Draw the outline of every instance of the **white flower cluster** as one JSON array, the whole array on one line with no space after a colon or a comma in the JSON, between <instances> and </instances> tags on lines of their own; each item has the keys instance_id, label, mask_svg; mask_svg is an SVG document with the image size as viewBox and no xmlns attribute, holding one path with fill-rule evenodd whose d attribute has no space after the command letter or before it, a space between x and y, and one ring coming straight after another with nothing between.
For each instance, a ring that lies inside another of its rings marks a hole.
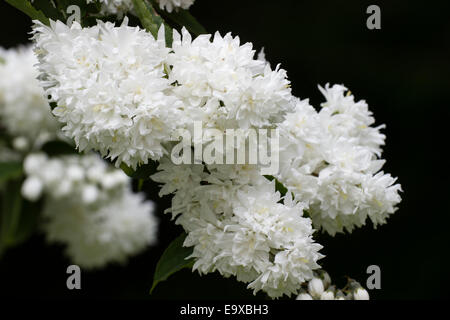
<instances>
[{"instance_id":1,"label":"white flower cluster","mask_svg":"<svg viewBox=\"0 0 450 320\"><path fill-rule=\"evenodd\" d=\"M192 128L193 120L202 120L206 127L223 128L233 128L266 127L282 120L285 113L292 109L292 97L285 71L278 68L274 71L262 61L255 59L251 44L240 45L239 38L233 38L228 34L224 37L216 33L212 42L209 35L198 36L194 41L184 28L181 35L174 31L173 49L166 48L162 27L157 40L142 29L127 27L126 20L119 28L110 23L102 23L90 28L82 28L75 21L70 28L61 22L52 22L50 28L38 23L35 27L35 37L42 75L42 83L47 93L58 105L53 112L64 125L63 131L74 140L80 150L94 149L116 160L116 164L123 162L135 169L138 164L147 163L149 158L157 161L167 152L163 144L171 141L175 128Z\"/></svg>"},{"instance_id":2,"label":"white flower cluster","mask_svg":"<svg viewBox=\"0 0 450 320\"><path fill-rule=\"evenodd\" d=\"M260 128L270 126L274 123L282 121L284 114L292 109L292 96L289 83L285 70L279 69L271 70L269 65L262 61L254 58L255 54L251 42L241 45L238 37L233 38L229 33L223 37L217 32L211 40L211 35L201 35L193 40L187 30L183 29L181 35L174 31L172 48L173 52L169 55L168 62L171 68L169 79L171 83L176 83L173 92L183 103L186 113L186 122L202 121L204 126L222 130L226 128L237 128L246 129L252 127Z\"/></svg>"},{"instance_id":3,"label":"white flower cluster","mask_svg":"<svg viewBox=\"0 0 450 320\"><path fill-rule=\"evenodd\" d=\"M156 240L156 223L153 213L153 203L145 200L142 194L135 194L131 191L130 180L122 171L110 167L99 157L95 155L69 155L50 158L43 154L31 154L25 159L24 167L27 177L22 187L22 193L25 198L33 201L44 195L44 207L43 211L44 221L43 228L49 241L67 244L66 251L69 257L77 264L86 268L99 268L110 262L124 263L128 257L141 251Z\"/></svg>"},{"instance_id":4,"label":"white flower cluster","mask_svg":"<svg viewBox=\"0 0 450 320\"><path fill-rule=\"evenodd\" d=\"M70 28L61 22L52 22L51 28L40 25L36 26L36 39L40 62L40 68L45 78L42 83L47 92L58 105L53 111L59 120L65 124L63 130L69 137L74 139L80 151L92 149L100 151L102 155L117 159L118 164L123 162L135 168L139 163L147 163L149 158L158 160L164 153L163 142L170 140L170 135L177 126L179 105L175 98L165 93L171 87L164 73L164 63L169 51L165 46L164 40L155 40L152 35L138 28L128 27L125 22L121 27L116 27L111 23L101 23L91 28L83 28L75 21Z\"/></svg>"},{"instance_id":5,"label":"white flower cluster","mask_svg":"<svg viewBox=\"0 0 450 320\"><path fill-rule=\"evenodd\" d=\"M158 173L152 176L155 181L165 183L159 195L174 193L171 212L177 218L176 223L181 225L188 234L184 246L194 246L192 256L196 258L193 269L202 274L217 271L225 277L236 276L237 280L244 282L255 292L262 290L274 299L284 295L297 294L301 284L312 278L314 269L320 268L316 261L323 256L318 252L321 246L313 241L312 236L313 231L310 219L302 217L302 206L293 202L289 195L283 199L275 189L275 184L260 176L257 167L246 165L174 165L168 160L161 162Z\"/></svg>"},{"instance_id":6,"label":"white flower cluster","mask_svg":"<svg viewBox=\"0 0 450 320\"><path fill-rule=\"evenodd\" d=\"M332 234L363 225L369 216L375 226L383 223L399 202L400 187L391 176L380 171L384 161L379 159L385 136L379 132L382 126L372 127L374 120L365 101L356 102L343 86L320 88L327 99L318 112L306 101L293 97L285 71L277 67L273 71L261 53L257 60L251 44L241 45L239 39L229 35L201 35L194 40L184 28L180 34L174 30L172 48L166 48L162 27L156 39L142 29L128 27L126 19L121 26L100 22L96 27L82 28L75 22L69 27L60 22L51 22L50 28L38 23L34 28L42 82L47 94L58 104L53 113L66 125L63 129L69 137L74 138L80 150L99 150L102 154L134 168L150 159L160 161L159 172L151 177L156 181L163 184L160 195L174 194L171 211L176 220L188 233L184 246L193 247L194 268L202 274L217 271L226 277L233 275L256 292L262 290L272 298L299 293L302 283L313 278L313 270L317 269L321 246L312 240L313 226ZM218 129L278 128L281 134L280 155L280 173L275 177L289 189L283 198L276 190L275 183L261 176L258 165L175 165L167 158L178 129L192 129L194 121L201 121L204 127ZM311 218L302 216L306 210Z\"/></svg>"},{"instance_id":7,"label":"white flower cluster","mask_svg":"<svg viewBox=\"0 0 450 320\"><path fill-rule=\"evenodd\" d=\"M134 11L133 0L98 0L101 4L101 14L108 14L120 16L120 17L130 12L133 13ZM183 9L187 9L193 4L195 0L157 0L161 9L169 12L169 13L180 8ZM88 3L96 2L96 0L86 0L87 4Z\"/></svg>"},{"instance_id":8,"label":"white flower cluster","mask_svg":"<svg viewBox=\"0 0 450 320\"><path fill-rule=\"evenodd\" d=\"M331 284L331 279L329 275L326 271L321 271L319 272L315 272L315 277L308 282L304 284L300 294L297 296L296 300L369 300L369 294L359 283L354 280L350 279L347 284L342 290Z\"/></svg>"},{"instance_id":9,"label":"white flower cluster","mask_svg":"<svg viewBox=\"0 0 450 320\"><path fill-rule=\"evenodd\" d=\"M307 208L316 228L321 228L333 235L337 232L343 232L344 228L351 232L355 226L361 227L369 216L374 225L383 224L388 216L396 211L396 206L401 200L398 192L402 190L400 185L395 183L396 179L380 171L385 161L379 159L385 136L378 131L384 126L371 127L375 120L364 101L355 102L353 96L349 93L345 95L347 89L340 85L330 86L320 88L326 99L318 113L306 100L296 102L295 112L288 114L285 120L279 127L283 138L280 149L281 170L278 178Z\"/></svg>"},{"instance_id":10,"label":"white flower cluster","mask_svg":"<svg viewBox=\"0 0 450 320\"><path fill-rule=\"evenodd\" d=\"M37 79L38 71L35 67L38 61L35 56L30 46L6 50L0 48L0 118L1 124L11 136L15 137L18 149L26 149L33 145L39 145L51 139L56 138L59 125L55 118L52 116L49 104Z\"/></svg>"}]
</instances>

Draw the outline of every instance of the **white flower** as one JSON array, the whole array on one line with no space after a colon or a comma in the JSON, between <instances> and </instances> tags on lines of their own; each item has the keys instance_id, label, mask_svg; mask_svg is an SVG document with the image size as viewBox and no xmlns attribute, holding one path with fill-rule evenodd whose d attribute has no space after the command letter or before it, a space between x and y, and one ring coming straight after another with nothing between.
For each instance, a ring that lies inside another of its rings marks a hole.
<instances>
[{"instance_id":1,"label":"white flower","mask_svg":"<svg viewBox=\"0 0 450 320\"><path fill-rule=\"evenodd\" d=\"M67 136L74 139L80 151L93 149L100 151L102 155L115 159L118 166L122 161L134 168L139 164L148 162L149 158L158 159L166 152L162 144L170 140L170 136L177 124L179 104L175 98L166 92L170 87L169 80L165 78L164 67L169 49L165 47L164 28L160 28L160 33L157 40L150 34L136 27L128 27L126 18L120 27L116 27L111 23L98 22L96 26L82 29L75 21L70 28L61 22L51 22L51 28L38 23L34 27L36 46L40 61L41 81L47 93L58 105L53 112L65 125L63 129Z\"/></svg>"},{"instance_id":2,"label":"white flower","mask_svg":"<svg viewBox=\"0 0 450 320\"><path fill-rule=\"evenodd\" d=\"M128 185L129 180L125 174L120 170L110 167L99 157L93 154L80 156L76 155L67 155L50 158L43 153L29 154L25 159L24 164L24 169L27 176L24 185L37 185L37 183L28 181L40 181L44 193L48 196L54 198L63 198L69 195L74 198L87 204L105 202L107 202L116 195L120 195L123 188ZM115 184L113 189L109 186L104 186L104 180L109 181L107 180L114 179L120 182ZM30 200L37 200L26 192L22 195ZM93 171L97 171L96 175L88 174Z\"/></svg>"},{"instance_id":3,"label":"white flower","mask_svg":"<svg viewBox=\"0 0 450 320\"><path fill-rule=\"evenodd\" d=\"M280 172L277 177L295 197L307 207L315 227L323 229L332 235L345 229L350 232L356 227L364 225L367 218L371 219L375 226L385 223L387 217L396 211L396 205L402 200L398 194L401 188L391 176L380 171L385 161L379 159L385 136L378 131L384 126L372 127L374 120L364 101L355 102L351 94L344 95L346 88L337 84L331 88L327 85L325 89L320 88L327 100L318 113L306 100L296 102L294 112L287 114L283 123L280 124L281 137L280 148Z\"/></svg>"},{"instance_id":4,"label":"white flower","mask_svg":"<svg viewBox=\"0 0 450 320\"><path fill-rule=\"evenodd\" d=\"M33 177L28 179L23 183L21 191L24 197L32 201L36 200L40 197L42 193L43 185L42 181L38 178L37 177Z\"/></svg>"},{"instance_id":5,"label":"white flower","mask_svg":"<svg viewBox=\"0 0 450 320\"><path fill-rule=\"evenodd\" d=\"M116 15L120 17L121 17L129 12L132 13L134 12L134 8L133 1L131 0L98 0L101 4L101 14L107 14ZM87 4L88 3L94 2L94 0L87 0Z\"/></svg>"},{"instance_id":6,"label":"white flower","mask_svg":"<svg viewBox=\"0 0 450 320\"><path fill-rule=\"evenodd\" d=\"M193 40L188 31L184 27L181 35L174 31L172 49L168 61L172 68L169 77L170 83L176 83L173 92L185 105L187 124L195 120L200 120L204 122L204 126L221 129L228 128L243 128L268 126L281 120L285 112L291 109L292 96L285 71L277 67L274 71L264 62L254 58L255 52L249 42L241 46L238 37L233 38L229 33L223 37L217 32L210 41L211 35L201 35Z\"/></svg>"},{"instance_id":7,"label":"white flower","mask_svg":"<svg viewBox=\"0 0 450 320\"><path fill-rule=\"evenodd\" d=\"M59 125L55 118L51 115L51 110L44 93L37 80L38 72L34 65L38 62L30 46L13 49L5 50L0 47L0 57L2 61L0 64L0 120L7 130L10 135L21 137L20 146L16 140L15 146L18 150L22 150L33 144L39 145L57 136Z\"/></svg>"},{"instance_id":8,"label":"white flower","mask_svg":"<svg viewBox=\"0 0 450 320\"><path fill-rule=\"evenodd\" d=\"M21 136L14 138L14 139L12 143L14 149L20 151L25 151L30 148L28 139L22 136Z\"/></svg>"},{"instance_id":9,"label":"white flower","mask_svg":"<svg viewBox=\"0 0 450 320\"><path fill-rule=\"evenodd\" d=\"M134 13L134 6L132 0L98 0L101 4L101 14L107 14L116 15L120 17L128 13ZM195 0L157 0L161 9L166 11L171 12L180 8L183 9L187 9L193 4ZM91 3L95 0L86 0L87 3Z\"/></svg>"},{"instance_id":10,"label":"white flower","mask_svg":"<svg viewBox=\"0 0 450 320\"><path fill-rule=\"evenodd\" d=\"M152 202L144 201L143 195L132 193L130 180L122 171L109 166L97 155L66 155L50 158L43 154L31 154L24 160L24 169L27 176L22 188L22 193L25 198L34 201L38 199L40 195L44 195L44 230L49 241L65 244L67 253L74 263L87 268L101 267L110 262L125 262L127 257L137 253L156 240L156 222L153 214L154 206Z\"/></svg>"},{"instance_id":11,"label":"white flower","mask_svg":"<svg viewBox=\"0 0 450 320\"><path fill-rule=\"evenodd\" d=\"M314 278L308 282L308 290L311 296L319 299L324 292L324 286L322 280L318 278Z\"/></svg>"},{"instance_id":12,"label":"white flower","mask_svg":"<svg viewBox=\"0 0 450 320\"><path fill-rule=\"evenodd\" d=\"M160 8L165 10L169 12L172 12L174 8L176 10L180 8L183 9L187 9L193 4L195 0L157 0L159 3Z\"/></svg>"},{"instance_id":13,"label":"white flower","mask_svg":"<svg viewBox=\"0 0 450 320\"><path fill-rule=\"evenodd\" d=\"M66 244L66 252L73 262L84 268L99 268L109 263L125 263L128 257L141 251L156 241L156 221L152 214L154 205L150 202L145 202L142 195L134 194L127 188L119 198L114 198L100 206L86 206L71 197L64 199L48 198L45 204L43 213L45 218L44 229L48 241Z\"/></svg>"},{"instance_id":14,"label":"white flower","mask_svg":"<svg viewBox=\"0 0 450 320\"><path fill-rule=\"evenodd\" d=\"M336 285L331 285L331 279L327 272L323 270L314 271L314 278L308 282L303 284L299 294L295 300L369 300L369 296L366 290L362 288L358 282L349 278L346 286L342 290L336 289Z\"/></svg>"},{"instance_id":15,"label":"white flower","mask_svg":"<svg viewBox=\"0 0 450 320\"><path fill-rule=\"evenodd\" d=\"M164 194L168 192L175 192L172 202L171 213L177 217L176 223L181 225L188 234L184 246L194 246L192 257L196 258L193 269L202 274L217 271L226 277L233 275L240 281L246 282L255 293L260 290L265 291L270 297L275 298L285 295L297 294L302 283L312 278L312 270L319 268L316 262L323 256L318 252L321 247L312 240L312 228L310 219L302 217L303 207L287 196L282 204L279 192L275 192L275 185L259 175L258 166L242 165L176 165L164 161L159 168L160 172L151 177L159 182L166 183ZM176 178L180 172L185 172L179 181Z\"/></svg>"}]
</instances>

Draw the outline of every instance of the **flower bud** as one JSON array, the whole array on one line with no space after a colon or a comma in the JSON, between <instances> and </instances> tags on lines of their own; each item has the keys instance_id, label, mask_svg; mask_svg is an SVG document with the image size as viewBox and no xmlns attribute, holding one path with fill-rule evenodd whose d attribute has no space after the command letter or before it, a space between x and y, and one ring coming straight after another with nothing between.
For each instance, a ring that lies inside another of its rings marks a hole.
<instances>
[{"instance_id":1,"label":"flower bud","mask_svg":"<svg viewBox=\"0 0 450 320\"><path fill-rule=\"evenodd\" d=\"M335 300L346 300L346 297L344 293L340 290L338 290L335 297Z\"/></svg>"},{"instance_id":2,"label":"flower bud","mask_svg":"<svg viewBox=\"0 0 450 320\"><path fill-rule=\"evenodd\" d=\"M325 270L322 274L322 279L324 286L325 290L326 289L331 285L331 279L329 275Z\"/></svg>"},{"instance_id":3,"label":"flower bud","mask_svg":"<svg viewBox=\"0 0 450 320\"><path fill-rule=\"evenodd\" d=\"M321 296L324 291L324 286L322 280L321 280L318 278L313 278L308 284L308 290L310 295L315 298L320 298Z\"/></svg>"},{"instance_id":4,"label":"flower bud","mask_svg":"<svg viewBox=\"0 0 450 320\"><path fill-rule=\"evenodd\" d=\"M307 293L301 293L297 296L296 300L313 300L313 298Z\"/></svg>"},{"instance_id":5,"label":"flower bud","mask_svg":"<svg viewBox=\"0 0 450 320\"><path fill-rule=\"evenodd\" d=\"M19 151L24 151L28 149L29 145L29 144L28 140L24 137L18 137L14 139L12 144L13 144L14 149L15 149Z\"/></svg>"},{"instance_id":6,"label":"flower bud","mask_svg":"<svg viewBox=\"0 0 450 320\"><path fill-rule=\"evenodd\" d=\"M364 289L360 287L361 288L356 289L356 290L353 295L355 300L369 300L369 295L367 291L367 290Z\"/></svg>"},{"instance_id":7,"label":"flower bud","mask_svg":"<svg viewBox=\"0 0 450 320\"><path fill-rule=\"evenodd\" d=\"M334 293L332 291L328 290L324 292L323 292L320 298L320 300L334 300L335 298Z\"/></svg>"},{"instance_id":8,"label":"flower bud","mask_svg":"<svg viewBox=\"0 0 450 320\"><path fill-rule=\"evenodd\" d=\"M43 185L40 179L39 179L35 177L30 177L25 180L25 181L22 186L21 192L22 192L23 197L31 201L35 201L39 198L41 194L43 189Z\"/></svg>"},{"instance_id":9,"label":"flower bud","mask_svg":"<svg viewBox=\"0 0 450 320\"><path fill-rule=\"evenodd\" d=\"M88 185L84 187L82 195L82 199L84 203L89 204L90 204L96 201L99 195L99 191L97 187L92 185Z\"/></svg>"},{"instance_id":10,"label":"flower bud","mask_svg":"<svg viewBox=\"0 0 450 320\"><path fill-rule=\"evenodd\" d=\"M81 181L83 178L84 180L84 172L82 168L76 165L71 165L67 170L67 174L68 178L74 181Z\"/></svg>"}]
</instances>

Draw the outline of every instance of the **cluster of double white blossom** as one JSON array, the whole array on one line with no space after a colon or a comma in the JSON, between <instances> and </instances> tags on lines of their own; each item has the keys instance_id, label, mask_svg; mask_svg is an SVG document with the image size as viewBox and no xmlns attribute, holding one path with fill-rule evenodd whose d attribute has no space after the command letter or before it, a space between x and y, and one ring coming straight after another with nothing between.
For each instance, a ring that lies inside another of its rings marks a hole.
<instances>
[{"instance_id":1,"label":"cluster of double white blossom","mask_svg":"<svg viewBox=\"0 0 450 320\"><path fill-rule=\"evenodd\" d=\"M369 300L369 294L358 282L352 279L348 279L347 285L342 289L337 289L335 285L332 285L331 279L329 275L326 271L320 270L322 271L314 272L314 278L308 282L303 284L299 294L296 299L299 300Z\"/></svg>"},{"instance_id":2,"label":"cluster of double white blossom","mask_svg":"<svg viewBox=\"0 0 450 320\"><path fill-rule=\"evenodd\" d=\"M0 118L1 126L4 127L8 134L14 138L13 143L14 148L19 151L27 151L35 148L39 148L42 144L59 136L60 126L50 111L48 102L43 90L39 85L38 78L38 70L33 67L38 62L34 54L31 46L25 46L14 49L6 50L0 47Z\"/></svg>"},{"instance_id":3,"label":"cluster of double white blossom","mask_svg":"<svg viewBox=\"0 0 450 320\"><path fill-rule=\"evenodd\" d=\"M32 202L44 197L43 211L44 219L43 229L49 241L66 244L68 256L76 263L87 268L101 267L110 262L124 262L127 257L137 253L156 241L157 225L153 212L155 207L151 201L145 201L143 194L134 194L131 189L131 180L120 170L113 167L94 154L82 155L62 155L49 158L39 151L43 143L61 137L57 134L61 127L52 114L46 97L37 79L38 73L34 66L37 62L31 46L0 51L0 122L12 139L12 149L7 145L0 145L0 161L23 161L26 178L22 186L22 195Z\"/></svg>"},{"instance_id":4,"label":"cluster of double white blossom","mask_svg":"<svg viewBox=\"0 0 450 320\"><path fill-rule=\"evenodd\" d=\"M181 225L188 234L184 245L195 247L191 256L195 258L193 269L202 274L217 271L225 277L233 275L240 281L249 283L248 287L256 291L263 290L272 298L299 292L299 284L312 278L312 270L320 268L316 261L322 257L318 251L323 247L312 240L313 229L309 218L302 217L303 204L294 202L288 193L283 199L279 192L275 192L275 184L261 176L257 166L244 165L175 165L168 159L164 159L158 169L161 171L153 175L152 179L163 184L160 195L174 193L171 210L173 217L177 217L176 223Z\"/></svg>"},{"instance_id":5,"label":"cluster of double white blossom","mask_svg":"<svg viewBox=\"0 0 450 320\"><path fill-rule=\"evenodd\" d=\"M292 95L286 72L278 66L273 70L265 60L254 58L255 52L249 43L241 45L238 37L216 35L202 35L193 40L184 28L180 34L174 30L172 48L166 46L163 27L156 38L138 27L128 27L126 18L121 26L100 22L95 27L83 28L75 22L69 27L61 22L51 22L50 28L39 23L34 26L34 38L40 62L41 82L46 92L57 105L53 112L64 125L63 131L74 140L80 150L96 150L106 157L135 168L151 159L160 161L159 172L151 177L162 185L161 195L174 193L170 211L187 233L184 245L193 247L194 266L201 274L216 271L227 277L233 275L256 291L263 290L272 298L299 293L302 283L312 279L322 256L319 252L321 246L312 240L313 228L322 228L332 234L361 226L369 216L375 224L383 223L399 202L400 185L394 185L395 180L379 171L383 163L379 158L384 137L379 131L380 127L371 127L374 121L364 102L354 102L353 96L344 94L346 89L341 86L326 87L323 91L327 101L319 112L308 104ZM283 197L276 189L276 184L261 176L258 165L174 165L169 158L177 129L192 129L194 121L202 121L203 127L219 129L279 128L281 134L280 157L280 173L275 177L289 189Z\"/></svg>"},{"instance_id":6,"label":"cluster of double white blossom","mask_svg":"<svg viewBox=\"0 0 450 320\"><path fill-rule=\"evenodd\" d=\"M128 257L141 251L156 241L156 221L153 215L154 206L152 202L144 200L144 194L137 194L132 192L129 178L120 170L110 167L98 155L67 155L50 158L41 153L27 155L24 163L24 167L27 177L22 187L22 193L25 198L34 201L44 194L43 223L43 229L49 242L61 243L66 245L66 252L73 262L85 268L98 268L112 262L117 263L124 263Z\"/></svg>"},{"instance_id":7,"label":"cluster of double white blossom","mask_svg":"<svg viewBox=\"0 0 450 320\"><path fill-rule=\"evenodd\" d=\"M87 4L92 3L97 1L101 3L101 14L109 14L116 15L120 17L125 14L134 12L134 6L132 0L86 0ZM187 9L193 4L195 0L157 0L159 5L160 9L168 11L169 13L174 10L183 9Z\"/></svg>"},{"instance_id":8,"label":"cluster of double white blossom","mask_svg":"<svg viewBox=\"0 0 450 320\"><path fill-rule=\"evenodd\" d=\"M287 114L284 121L279 126L282 139L280 145L280 171L277 177L289 191L293 193L298 200L303 202L316 228L321 228L332 235L345 229L350 232L356 227L362 227L369 216L374 226L385 223L387 217L396 211L396 206L401 200L399 193L401 187L391 175L380 171L385 161L380 159L385 137L379 130L385 126L371 127L375 120L364 101L355 102L354 98L343 85L330 86L320 88L326 100L318 112L309 104L308 100L297 100L294 112Z\"/></svg>"},{"instance_id":9,"label":"cluster of double white blossom","mask_svg":"<svg viewBox=\"0 0 450 320\"><path fill-rule=\"evenodd\" d=\"M271 70L269 65L262 61L253 59L254 53L251 44L240 45L239 38L234 38L229 34L223 37L216 33L212 42L209 35L202 35L193 40L187 30L183 29L182 36L174 30L172 48L166 48L163 27L159 31L158 39L138 27L128 27L126 18L120 28L111 23L98 22L95 27L83 28L75 22L70 27L59 21L51 23L51 28L38 23L34 29L42 76L42 84L46 92L57 105L53 112L64 125L63 131L74 140L81 151L93 149L115 160L118 165L123 162L134 168L150 159L158 160L167 153L167 143L173 140L173 133L180 128L192 129L194 121L202 121L204 126L210 128L257 128L270 126L282 120L284 114L292 108L292 97L285 71L281 69Z\"/></svg>"}]
</instances>

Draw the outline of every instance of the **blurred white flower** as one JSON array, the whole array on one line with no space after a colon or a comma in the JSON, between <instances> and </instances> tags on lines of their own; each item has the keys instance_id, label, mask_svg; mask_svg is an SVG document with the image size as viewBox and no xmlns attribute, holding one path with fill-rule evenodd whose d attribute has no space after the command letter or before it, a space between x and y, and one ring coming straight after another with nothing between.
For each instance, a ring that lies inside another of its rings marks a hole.
<instances>
[{"instance_id":1,"label":"blurred white flower","mask_svg":"<svg viewBox=\"0 0 450 320\"><path fill-rule=\"evenodd\" d=\"M117 15L119 18L128 13L134 14L134 6L132 0L98 0L101 5L101 14L112 15ZM195 0L156 0L159 4L160 9L168 11L169 13L180 8L183 9L187 9L193 4ZM95 0L86 0L87 4L95 2Z\"/></svg>"},{"instance_id":2,"label":"blurred white flower","mask_svg":"<svg viewBox=\"0 0 450 320\"><path fill-rule=\"evenodd\" d=\"M137 254L156 241L156 221L153 215L153 203L144 200L142 195L134 193L127 187L119 198L112 198L109 202L99 206L97 205L90 206L79 203L77 199L70 197L66 199L58 198L48 198L45 204L43 214L45 219L43 227L49 242L62 243L66 245L66 252L73 262L84 268L99 268L109 263L125 263L129 256Z\"/></svg>"},{"instance_id":3,"label":"blurred white flower","mask_svg":"<svg viewBox=\"0 0 450 320\"><path fill-rule=\"evenodd\" d=\"M35 65L38 61L35 56L31 47L27 46L14 49L7 50L0 48L0 58L3 60L0 63L0 121L10 135L20 138L20 140L15 140L14 146L17 150L22 151L33 145L40 145L56 137L59 129L59 125L55 118L52 116L50 107L44 92L37 81L38 71Z\"/></svg>"},{"instance_id":4,"label":"blurred white flower","mask_svg":"<svg viewBox=\"0 0 450 320\"><path fill-rule=\"evenodd\" d=\"M23 183L21 191L23 196L28 199L32 201L36 201L41 196L43 188L43 184L41 180L36 177L32 177L28 179Z\"/></svg>"},{"instance_id":5,"label":"blurred white flower","mask_svg":"<svg viewBox=\"0 0 450 320\"><path fill-rule=\"evenodd\" d=\"M24 182L22 189L23 197L35 202L40 196L44 194L44 224L43 228L49 241L65 244L67 253L74 263L87 268L101 267L110 262L125 262L128 256L135 254L156 241L156 221L153 214L154 206L152 202L145 200L142 194L134 194L131 190L130 180L122 171L109 166L97 155L65 155L50 158L43 154L31 154L25 159L24 167L27 177Z\"/></svg>"}]
</instances>

